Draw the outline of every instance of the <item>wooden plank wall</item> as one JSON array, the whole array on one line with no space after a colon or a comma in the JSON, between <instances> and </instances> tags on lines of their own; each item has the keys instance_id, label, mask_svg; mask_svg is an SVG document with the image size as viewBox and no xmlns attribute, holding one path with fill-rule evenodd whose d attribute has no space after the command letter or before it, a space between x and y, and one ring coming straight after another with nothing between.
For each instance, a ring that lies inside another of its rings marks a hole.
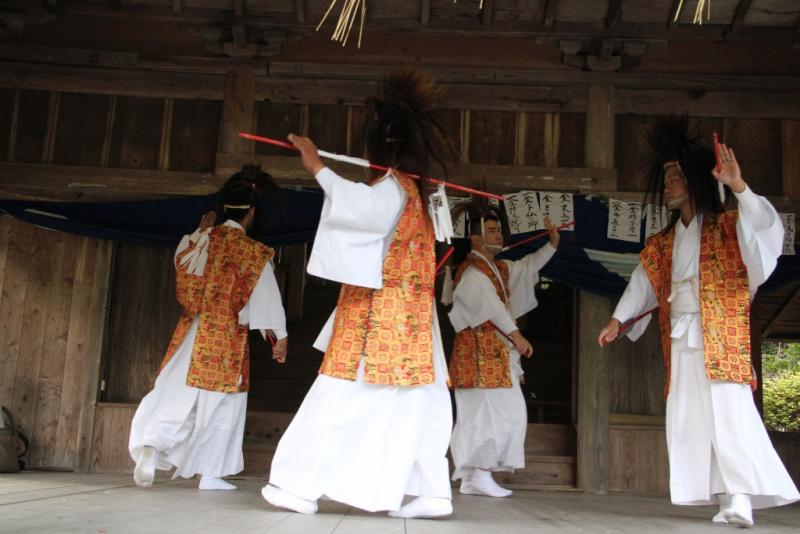
<instances>
[{"instance_id":1,"label":"wooden plank wall","mask_svg":"<svg viewBox=\"0 0 800 534\"><path fill-rule=\"evenodd\" d=\"M0 404L8 406L33 443L27 460L31 466L65 469L79 469L88 456L94 416L94 403L97 386L112 248L112 243L45 230L2 216L0 220L0 343Z\"/></svg>"},{"instance_id":2,"label":"wooden plank wall","mask_svg":"<svg viewBox=\"0 0 800 534\"><path fill-rule=\"evenodd\" d=\"M609 491L667 494L669 490L669 467L663 418L660 423L651 421L660 418L646 417L637 422L636 417L612 414L612 422L609 433L610 450L609 461ZM796 485L800 485L800 433L791 433L769 432L770 438L780 458Z\"/></svg>"}]
</instances>

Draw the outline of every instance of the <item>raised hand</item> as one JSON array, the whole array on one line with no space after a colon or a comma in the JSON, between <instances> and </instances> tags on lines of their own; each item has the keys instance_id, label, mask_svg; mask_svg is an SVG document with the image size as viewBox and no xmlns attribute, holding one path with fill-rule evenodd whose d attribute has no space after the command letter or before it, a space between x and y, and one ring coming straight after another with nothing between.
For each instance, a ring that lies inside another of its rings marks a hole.
<instances>
[{"instance_id":1,"label":"raised hand","mask_svg":"<svg viewBox=\"0 0 800 534\"><path fill-rule=\"evenodd\" d=\"M554 248L558 247L560 240L560 234L558 230L556 225L552 223L549 217L545 217L544 222L548 233L550 237L550 243Z\"/></svg>"},{"instance_id":2,"label":"raised hand","mask_svg":"<svg viewBox=\"0 0 800 534\"><path fill-rule=\"evenodd\" d=\"M740 169L734 153L733 149L724 144L720 144L720 169L718 172L715 166L712 170L712 175L721 183L730 187L736 193L740 193L745 190L746 184L742 177Z\"/></svg>"},{"instance_id":3,"label":"raised hand","mask_svg":"<svg viewBox=\"0 0 800 534\"><path fill-rule=\"evenodd\" d=\"M308 137L304 137L293 134L289 134L288 139L300 152L303 165L307 172L315 176L319 171L325 167L319 156L317 147Z\"/></svg>"},{"instance_id":4,"label":"raised hand","mask_svg":"<svg viewBox=\"0 0 800 534\"><path fill-rule=\"evenodd\" d=\"M213 226L215 222L216 218L216 214L213 210L204 214L202 217L198 227L198 231L203 232Z\"/></svg>"}]
</instances>

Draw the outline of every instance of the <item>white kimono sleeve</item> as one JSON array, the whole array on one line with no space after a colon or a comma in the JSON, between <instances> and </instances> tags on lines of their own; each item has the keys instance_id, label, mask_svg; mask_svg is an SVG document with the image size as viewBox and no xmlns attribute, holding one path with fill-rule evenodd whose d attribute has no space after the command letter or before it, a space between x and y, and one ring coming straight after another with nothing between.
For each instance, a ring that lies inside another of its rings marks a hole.
<instances>
[{"instance_id":1,"label":"white kimono sleeve","mask_svg":"<svg viewBox=\"0 0 800 534\"><path fill-rule=\"evenodd\" d=\"M239 313L239 324L243 325L248 324L250 330L272 330L278 340L287 336L285 314L278 285L274 275L272 263L270 262L263 269L246 305Z\"/></svg>"},{"instance_id":2,"label":"white kimono sleeve","mask_svg":"<svg viewBox=\"0 0 800 534\"><path fill-rule=\"evenodd\" d=\"M549 242L535 252L517 261L506 261L509 267L509 288L511 307L516 318L522 316L535 308L538 304L535 294L535 286L539 280L539 272L555 254L556 250Z\"/></svg>"},{"instance_id":3,"label":"white kimono sleeve","mask_svg":"<svg viewBox=\"0 0 800 534\"><path fill-rule=\"evenodd\" d=\"M319 224L307 270L310 274L338 282L378 289L382 286L382 266L387 238L394 230L402 212L406 199L405 193L397 181L390 176L372 186L346 180L326 167L317 173L316 178L325 193L325 197Z\"/></svg>"},{"instance_id":4,"label":"white kimono sleeve","mask_svg":"<svg viewBox=\"0 0 800 534\"><path fill-rule=\"evenodd\" d=\"M657 298L646 272L640 263L633 272L630 281L618 303L612 317L623 323L657 306ZM641 319L628 330L626 334L631 341L636 341L645 331L652 317L652 314Z\"/></svg>"},{"instance_id":5,"label":"white kimono sleeve","mask_svg":"<svg viewBox=\"0 0 800 534\"><path fill-rule=\"evenodd\" d=\"M498 296L495 288L490 279L478 270L471 267L464 272L453 294L454 299L453 308L449 314L452 324L457 332L469 327L474 329L487 321L491 321L504 333L509 334L518 328L504 304Z\"/></svg>"},{"instance_id":6,"label":"white kimono sleeve","mask_svg":"<svg viewBox=\"0 0 800 534\"><path fill-rule=\"evenodd\" d=\"M777 261L782 252L782 248L784 233L782 222L775 208L762 196L757 195L747 186L742 193L735 193L739 206L739 214L736 227L738 241L743 261L747 268L750 294L751 300L757 289L770 275L776 267Z\"/></svg>"}]
</instances>

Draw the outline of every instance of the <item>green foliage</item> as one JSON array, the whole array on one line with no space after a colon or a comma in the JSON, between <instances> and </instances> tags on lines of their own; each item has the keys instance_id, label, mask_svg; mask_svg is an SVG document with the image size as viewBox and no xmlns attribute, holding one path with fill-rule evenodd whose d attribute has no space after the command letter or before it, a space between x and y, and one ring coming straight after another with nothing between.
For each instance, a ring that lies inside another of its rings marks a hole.
<instances>
[{"instance_id":1,"label":"green foliage","mask_svg":"<svg viewBox=\"0 0 800 534\"><path fill-rule=\"evenodd\" d=\"M785 432L800 432L800 370L792 372L785 372L778 377L765 379L763 391L764 419L765 424L768 429Z\"/></svg>"},{"instance_id":2,"label":"green foliage","mask_svg":"<svg viewBox=\"0 0 800 534\"><path fill-rule=\"evenodd\" d=\"M765 342L762 346L762 365L763 379L766 380L779 377L788 372L796 372L800 371L800 343L770 342Z\"/></svg>"}]
</instances>

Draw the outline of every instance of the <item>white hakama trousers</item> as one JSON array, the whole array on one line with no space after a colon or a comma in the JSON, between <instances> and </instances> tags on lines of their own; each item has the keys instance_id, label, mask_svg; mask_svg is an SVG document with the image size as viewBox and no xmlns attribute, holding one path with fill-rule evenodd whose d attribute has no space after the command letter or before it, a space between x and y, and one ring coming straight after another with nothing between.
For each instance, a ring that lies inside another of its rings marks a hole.
<instances>
[{"instance_id":1,"label":"white hakama trousers","mask_svg":"<svg viewBox=\"0 0 800 534\"><path fill-rule=\"evenodd\" d=\"M174 355L157 377L154 388L141 402L132 421L129 443L129 451L134 461L138 461L143 447L151 446L160 452L157 468L163 470L176 469L173 478L180 476L186 478L199 474L210 477L221 477L241 472L244 466L242 448L247 400L247 393L223 393L190 387L186 383L198 321L196 317L185 339L176 350Z\"/></svg>"},{"instance_id":2,"label":"white hakama trousers","mask_svg":"<svg viewBox=\"0 0 800 534\"><path fill-rule=\"evenodd\" d=\"M670 471L670 492L672 503L682 505L705 505L718 503L718 494L749 494L754 509L784 505L800 499L800 495L773 447L755 406L749 384L710 380L706 377L703 351L690 348L687 341L688 334L684 334L680 339L672 338L671 382L666 409L666 431Z\"/></svg>"},{"instance_id":3,"label":"white hakama trousers","mask_svg":"<svg viewBox=\"0 0 800 534\"><path fill-rule=\"evenodd\" d=\"M323 496L370 512L400 509L405 495L451 499L451 492L446 455L452 426L452 409L446 382L447 372L438 324L434 316L433 330L435 382L427 385L399 387L370 384L363 381L363 359L355 382L319 374L278 445L269 474L269 483L305 500L315 500Z\"/></svg>"},{"instance_id":4,"label":"white hakama trousers","mask_svg":"<svg viewBox=\"0 0 800 534\"><path fill-rule=\"evenodd\" d=\"M450 447L455 468L452 478L456 480L467 477L476 468L494 471L512 471L525 467L524 443L528 424L526 403L518 381L521 369L518 363L520 354L515 350L510 350L512 388L481 388L455 389L457 420L452 435Z\"/></svg>"}]
</instances>

